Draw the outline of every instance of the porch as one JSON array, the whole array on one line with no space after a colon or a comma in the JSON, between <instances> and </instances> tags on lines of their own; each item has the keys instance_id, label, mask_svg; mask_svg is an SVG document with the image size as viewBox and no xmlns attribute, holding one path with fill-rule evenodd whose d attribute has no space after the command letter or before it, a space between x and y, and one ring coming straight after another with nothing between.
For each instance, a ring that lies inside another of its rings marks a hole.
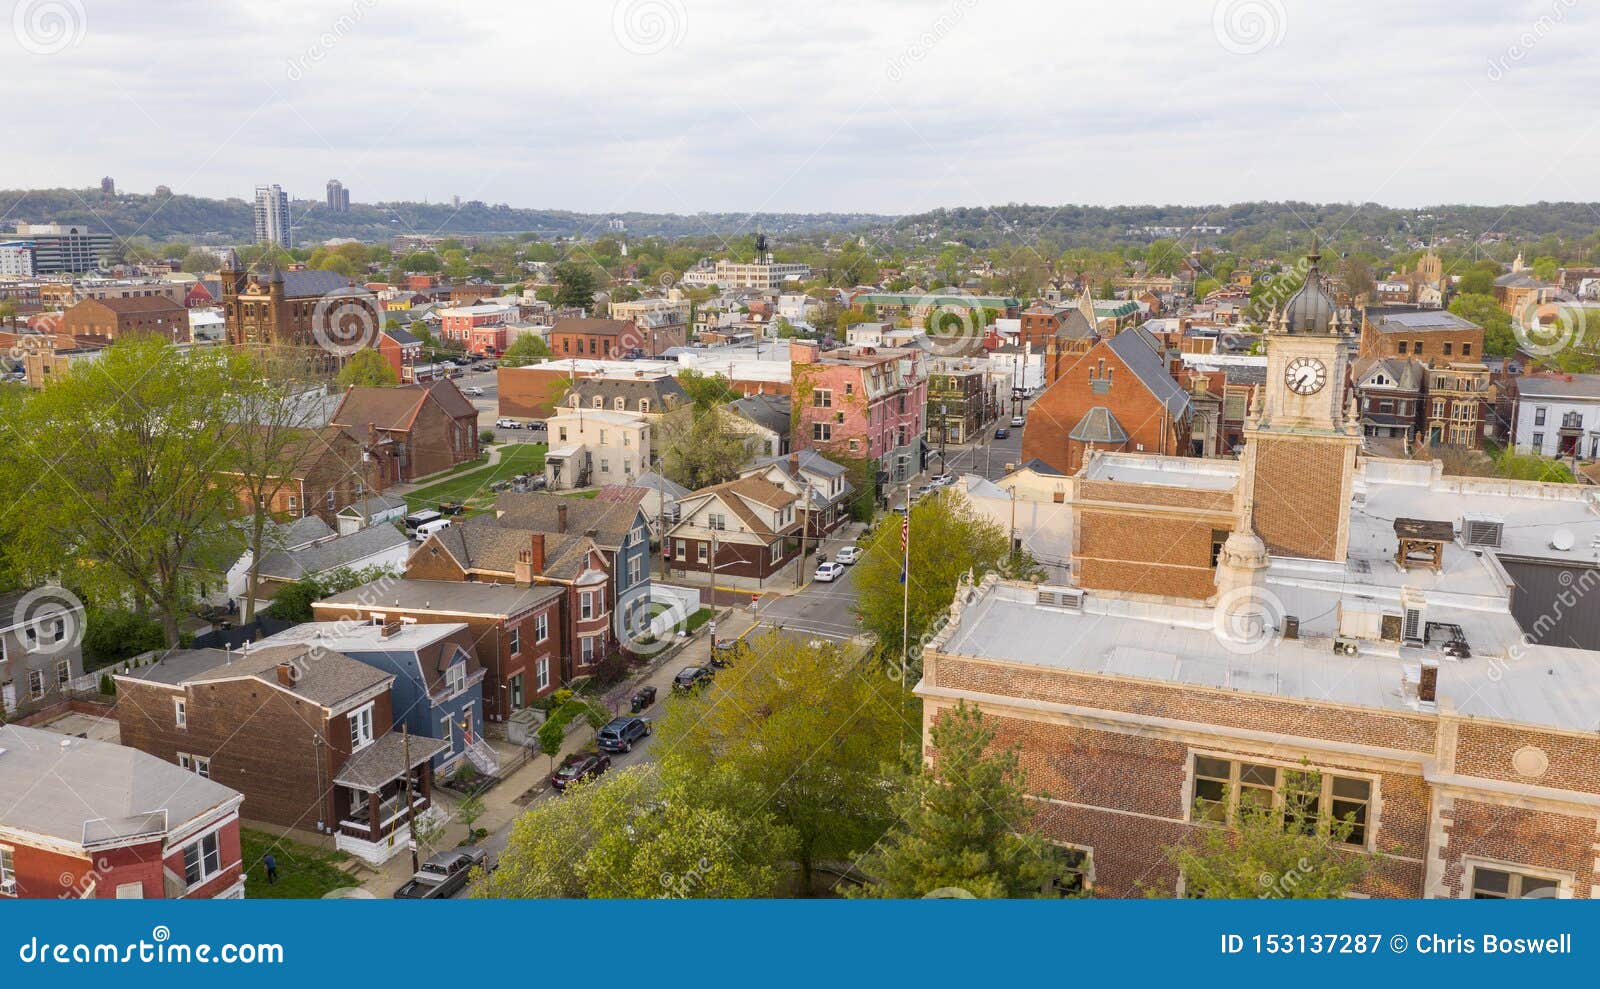
<instances>
[{"instance_id":1,"label":"porch","mask_svg":"<svg viewBox=\"0 0 1600 989\"><path fill-rule=\"evenodd\" d=\"M390 732L348 759L333 781L344 790L346 808L337 825L335 848L353 854L372 865L380 865L406 846L411 817L432 814L432 757L449 746L445 741Z\"/></svg>"}]
</instances>

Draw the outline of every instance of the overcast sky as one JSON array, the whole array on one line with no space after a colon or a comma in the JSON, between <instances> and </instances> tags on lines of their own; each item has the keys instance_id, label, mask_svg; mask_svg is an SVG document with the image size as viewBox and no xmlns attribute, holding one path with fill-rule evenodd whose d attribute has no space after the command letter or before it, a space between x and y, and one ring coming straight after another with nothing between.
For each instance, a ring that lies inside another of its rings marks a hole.
<instances>
[{"instance_id":1,"label":"overcast sky","mask_svg":"<svg viewBox=\"0 0 1600 989\"><path fill-rule=\"evenodd\" d=\"M941 206L1035 203L1207 203L1284 198L1410 205L1600 199L1598 5L1584 0L1311 3L1304 0L1182 0L1097 3L1003 0L814 0L605 0L276 2L0 0L13 9L0 27L9 121L0 187L90 186L109 173L123 190L149 192L159 183L190 194L247 197L256 182L279 182L295 196L320 197L327 178L340 177L357 201L463 198L583 211L915 211Z\"/></svg>"}]
</instances>

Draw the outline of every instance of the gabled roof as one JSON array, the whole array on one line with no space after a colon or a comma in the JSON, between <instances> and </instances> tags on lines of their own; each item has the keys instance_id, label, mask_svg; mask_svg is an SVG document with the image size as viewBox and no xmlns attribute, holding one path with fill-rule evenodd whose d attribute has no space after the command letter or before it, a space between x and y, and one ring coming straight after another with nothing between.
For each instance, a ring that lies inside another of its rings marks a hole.
<instances>
[{"instance_id":1,"label":"gabled roof","mask_svg":"<svg viewBox=\"0 0 1600 989\"><path fill-rule=\"evenodd\" d=\"M798 466L803 471L831 478L847 474L847 468L830 460L814 449L808 448L794 454L769 456L755 460L755 467L760 468L779 466L785 468L786 472L792 456L798 456Z\"/></svg>"},{"instance_id":2,"label":"gabled roof","mask_svg":"<svg viewBox=\"0 0 1600 989\"><path fill-rule=\"evenodd\" d=\"M321 706L333 709L360 695L393 682L393 675L327 648L301 643L285 645L264 645L241 650L198 649L172 651L153 664L123 675L127 679L179 687L242 678L254 678L281 685L276 672L279 664L288 663L298 669L298 676L292 684L282 688Z\"/></svg>"},{"instance_id":3,"label":"gabled roof","mask_svg":"<svg viewBox=\"0 0 1600 989\"><path fill-rule=\"evenodd\" d=\"M447 379L439 379L426 384L414 384L392 387L350 386L329 421L346 427L360 438L369 422L382 430L409 431L425 402L431 397L438 403L447 416L454 418L477 416L477 410L453 382Z\"/></svg>"},{"instance_id":4,"label":"gabled roof","mask_svg":"<svg viewBox=\"0 0 1600 989\"><path fill-rule=\"evenodd\" d=\"M589 550L598 549L595 540L584 537L581 530L563 535L521 526L511 521L479 516L458 521L432 535L418 552L423 552L435 542L453 557L464 570L515 575L519 552L530 548L534 534L543 535L545 540L545 566L540 575L553 580L568 581L577 579L587 569Z\"/></svg>"},{"instance_id":5,"label":"gabled roof","mask_svg":"<svg viewBox=\"0 0 1600 989\"><path fill-rule=\"evenodd\" d=\"M403 346L414 345L420 345L420 339L406 330L398 328L384 329L383 334L395 342Z\"/></svg>"},{"instance_id":6,"label":"gabled roof","mask_svg":"<svg viewBox=\"0 0 1600 989\"><path fill-rule=\"evenodd\" d=\"M614 551L619 549L638 520L639 509L637 502L575 498L540 492L525 493L501 492L496 499L497 521L518 528L550 534L560 534L560 515L562 506L566 508L566 535L583 535L592 530L597 544L603 548Z\"/></svg>"},{"instance_id":7,"label":"gabled roof","mask_svg":"<svg viewBox=\"0 0 1600 989\"><path fill-rule=\"evenodd\" d=\"M730 407L735 413L759 426L781 435L787 435L791 428L791 401L789 396L751 395L730 403Z\"/></svg>"},{"instance_id":8,"label":"gabled roof","mask_svg":"<svg viewBox=\"0 0 1600 989\"><path fill-rule=\"evenodd\" d=\"M140 836L169 834L241 798L239 792L136 749L112 743L69 737L54 732L12 724L0 726L0 792L12 796L0 803L0 827L86 846Z\"/></svg>"},{"instance_id":9,"label":"gabled roof","mask_svg":"<svg viewBox=\"0 0 1600 989\"><path fill-rule=\"evenodd\" d=\"M1016 473L1026 470L1036 474L1048 476L1066 476L1064 472L1057 469L1036 457L1021 463L1012 473Z\"/></svg>"},{"instance_id":10,"label":"gabled roof","mask_svg":"<svg viewBox=\"0 0 1600 989\"><path fill-rule=\"evenodd\" d=\"M1387 358L1364 358L1356 361L1353 367L1353 375L1358 386L1364 385L1377 374L1381 373L1394 383L1395 388L1406 391L1421 391L1423 384L1423 377L1427 367L1420 362L1408 358L1391 357Z\"/></svg>"},{"instance_id":11,"label":"gabled roof","mask_svg":"<svg viewBox=\"0 0 1600 989\"><path fill-rule=\"evenodd\" d=\"M317 602L335 605L359 605L376 609L390 606L400 611L429 612L451 615L492 616L512 616L560 597L563 592L560 587L549 585L519 587L515 585L464 581L403 579L383 582L380 593L376 593L373 585L365 585L334 594Z\"/></svg>"},{"instance_id":12,"label":"gabled roof","mask_svg":"<svg viewBox=\"0 0 1600 989\"><path fill-rule=\"evenodd\" d=\"M1069 438L1080 442L1113 445L1125 444L1130 438L1110 410L1102 406L1095 406L1089 410L1069 434Z\"/></svg>"},{"instance_id":13,"label":"gabled roof","mask_svg":"<svg viewBox=\"0 0 1600 989\"><path fill-rule=\"evenodd\" d=\"M399 547L408 545L410 541L404 533L391 524L378 524L342 536L338 536L298 550L280 550L264 554L259 566L260 576L289 581L296 581L308 576L324 573Z\"/></svg>"},{"instance_id":14,"label":"gabled roof","mask_svg":"<svg viewBox=\"0 0 1600 989\"><path fill-rule=\"evenodd\" d=\"M133 296L131 297L111 297L100 299L91 299L83 301L98 303L121 315L135 315L144 313L165 312L184 309L182 304L162 296Z\"/></svg>"},{"instance_id":15,"label":"gabled roof","mask_svg":"<svg viewBox=\"0 0 1600 989\"><path fill-rule=\"evenodd\" d=\"M1166 406L1170 414L1177 416L1187 411L1190 404L1189 392L1172 377L1164 355L1165 349L1155 337L1142 327L1135 327L1123 331L1102 343L1114 352L1128 369L1134 373L1155 398Z\"/></svg>"},{"instance_id":16,"label":"gabled roof","mask_svg":"<svg viewBox=\"0 0 1600 989\"><path fill-rule=\"evenodd\" d=\"M632 486L654 490L668 499L679 500L691 494L690 490L655 472L649 472L636 477Z\"/></svg>"}]
</instances>

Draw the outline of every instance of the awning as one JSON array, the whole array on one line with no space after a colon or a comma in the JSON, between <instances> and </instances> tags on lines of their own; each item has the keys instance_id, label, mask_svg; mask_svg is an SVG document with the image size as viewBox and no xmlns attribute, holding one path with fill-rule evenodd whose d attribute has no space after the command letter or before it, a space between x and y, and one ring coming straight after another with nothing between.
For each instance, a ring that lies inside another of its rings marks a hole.
<instances>
[{"instance_id":1,"label":"awning","mask_svg":"<svg viewBox=\"0 0 1600 989\"><path fill-rule=\"evenodd\" d=\"M408 770L427 762L436 754L447 749L450 745L443 740L413 735L406 738L399 732L391 731L350 757L333 779L336 784L367 791L376 791L386 784L403 777Z\"/></svg>"}]
</instances>

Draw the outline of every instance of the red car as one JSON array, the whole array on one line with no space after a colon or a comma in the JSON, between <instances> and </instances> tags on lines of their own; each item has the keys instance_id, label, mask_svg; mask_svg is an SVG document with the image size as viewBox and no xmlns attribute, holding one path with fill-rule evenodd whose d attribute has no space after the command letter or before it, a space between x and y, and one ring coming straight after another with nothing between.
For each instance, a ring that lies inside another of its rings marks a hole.
<instances>
[{"instance_id":1,"label":"red car","mask_svg":"<svg viewBox=\"0 0 1600 989\"><path fill-rule=\"evenodd\" d=\"M596 778L609 769L611 761L609 756L601 753L579 753L569 757L551 778L551 785L558 792L563 791L571 784L580 780Z\"/></svg>"}]
</instances>

